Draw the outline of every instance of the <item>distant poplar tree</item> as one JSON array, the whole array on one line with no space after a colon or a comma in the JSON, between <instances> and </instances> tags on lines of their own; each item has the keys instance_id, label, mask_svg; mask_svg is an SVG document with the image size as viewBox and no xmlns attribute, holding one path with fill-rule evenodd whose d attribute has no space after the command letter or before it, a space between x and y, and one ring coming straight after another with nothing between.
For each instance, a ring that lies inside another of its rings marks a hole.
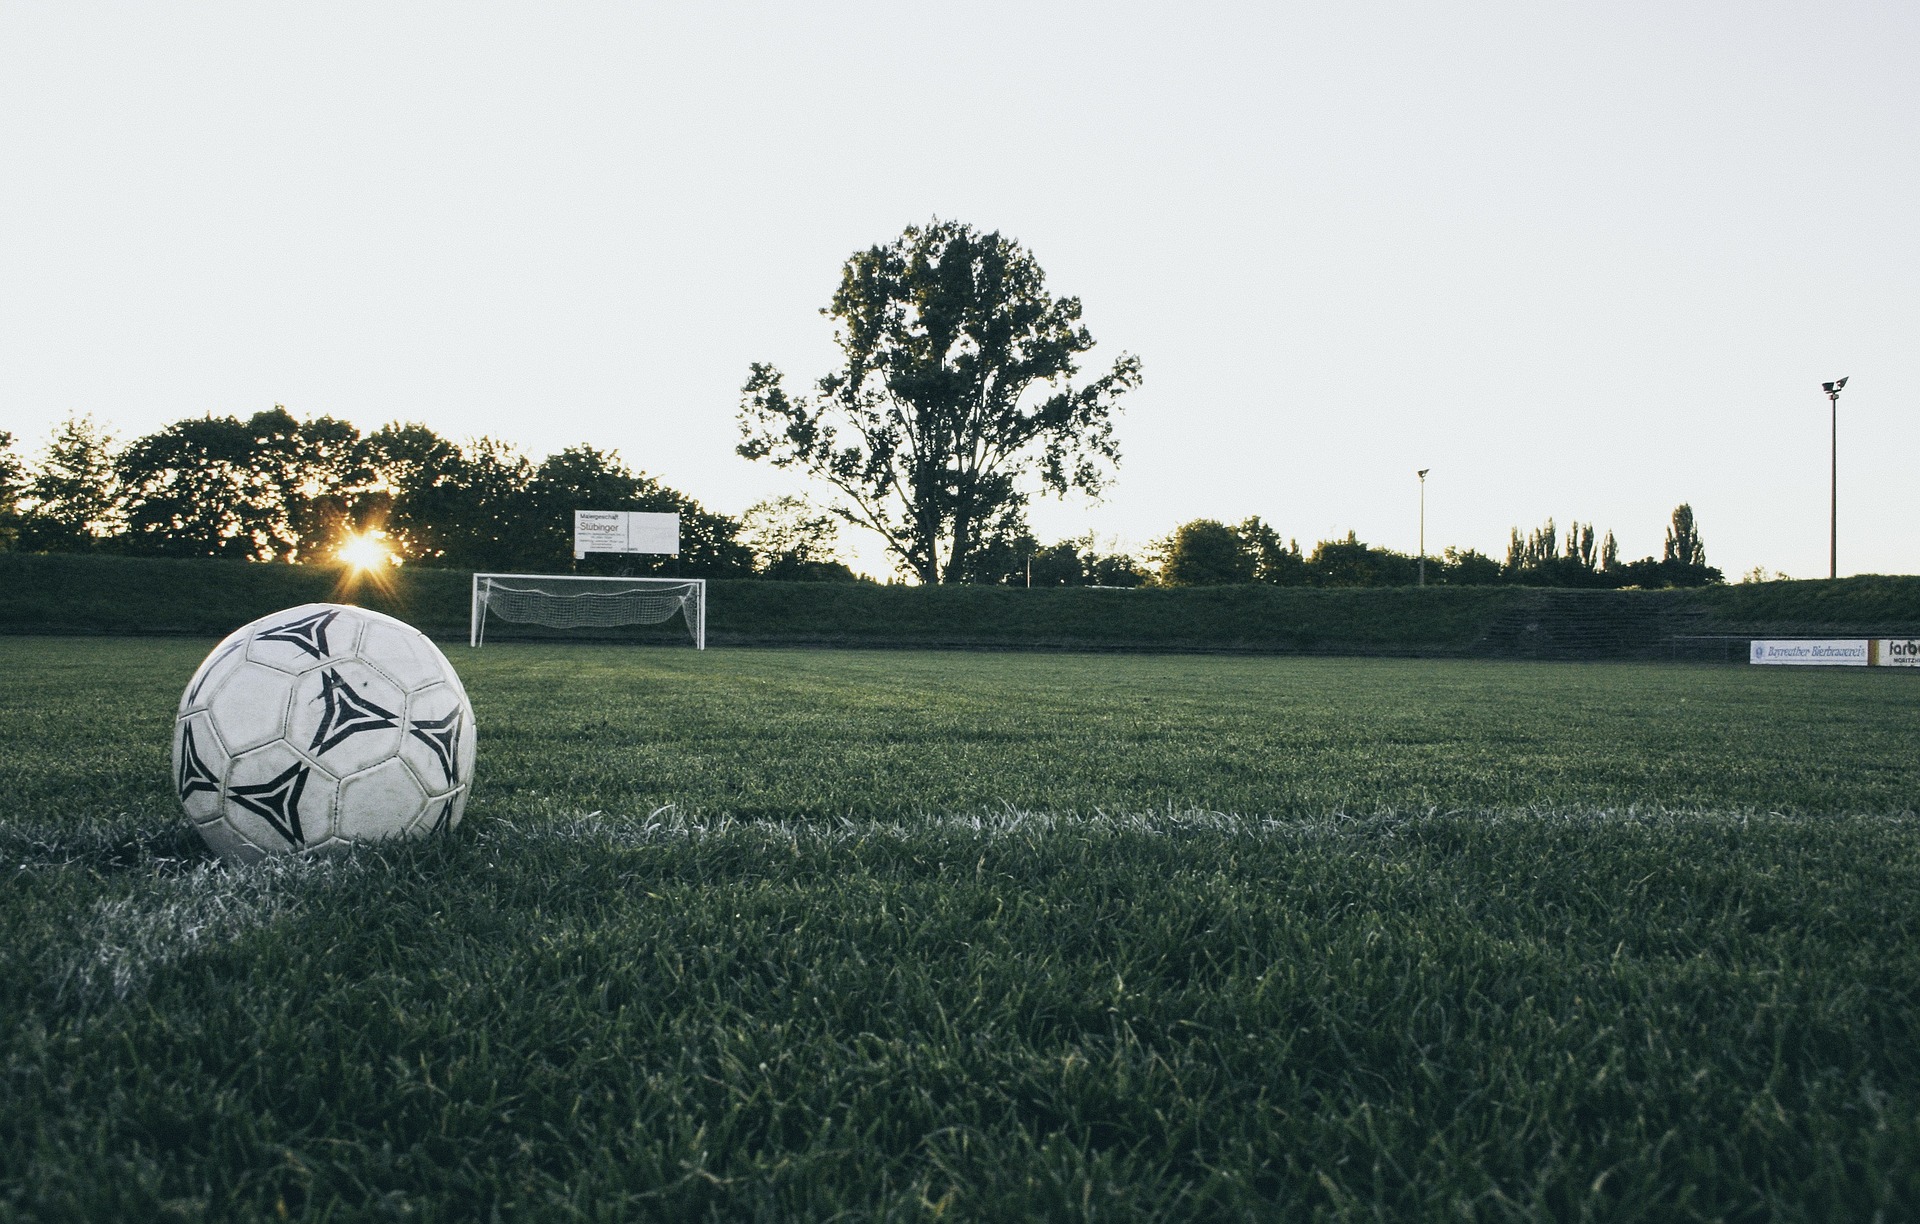
<instances>
[{"instance_id":1,"label":"distant poplar tree","mask_svg":"<svg viewBox=\"0 0 1920 1224\"><path fill-rule=\"evenodd\" d=\"M1560 557L1560 542L1555 520L1549 517L1541 527L1524 536L1517 527L1512 529L1507 565L1510 576L1525 572L1551 569Z\"/></svg>"},{"instance_id":2,"label":"distant poplar tree","mask_svg":"<svg viewBox=\"0 0 1920 1224\"><path fill-rule=\"evenodd\" d=\"M1670 525L1665 534L1663 560L1687 567L1704 567L1706 563L1706 552L1695 521L1695 516L1689 504L1681 503L1672 513Z\"/></svg>"},{"instance_id":3,"label":"distant poplar tree","mask_svg":"<svg viewBox=\"0 0 1920 1224\"><path fill-rule=\"evenodd\" d=\"M1566 545L1567 556L1586 572L1593 573L1597 568L1597 548L1593 524L1581 524L1575 520L1569 527Z\"/></svg>"}]
</instances>

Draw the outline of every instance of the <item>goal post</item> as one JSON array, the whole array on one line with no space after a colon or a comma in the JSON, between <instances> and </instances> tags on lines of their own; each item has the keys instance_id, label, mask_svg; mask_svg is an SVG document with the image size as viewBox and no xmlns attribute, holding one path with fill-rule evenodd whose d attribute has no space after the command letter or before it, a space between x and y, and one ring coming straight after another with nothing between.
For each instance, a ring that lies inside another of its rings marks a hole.
<instances>
[{"instance_id":1,"label":"goal post","mask_svg":"<svg viewBox=\"0 0 1920 1224\"><path fill-rule=\"evenodd\" d=\"M473 575L469 647L483 646L488 616L500 621L565 629L663 624L680 615L697 649L705 649L706 580L702 579L601 577L597 576L479 573Z\"/></svg>"}]
</instances>

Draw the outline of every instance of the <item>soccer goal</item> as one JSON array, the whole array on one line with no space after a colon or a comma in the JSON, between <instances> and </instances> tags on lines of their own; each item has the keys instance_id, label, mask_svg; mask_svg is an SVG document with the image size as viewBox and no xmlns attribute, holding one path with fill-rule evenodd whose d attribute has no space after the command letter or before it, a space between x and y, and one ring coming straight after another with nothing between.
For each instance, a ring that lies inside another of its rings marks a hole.
<instances>
[{"instance_id":1,"label":"soccer goal","mask_svg":"<svg viewBox=\"0 0 1920 1224\"><path fill-rule=\"evenodd\" d=\"M706 584L704 579L626 578L555 575L476 573L473 578L470 647L483 646L487 619L565 629L662 624L680 615L697 649L705 649Z\"/></svg>"}]
</instances>

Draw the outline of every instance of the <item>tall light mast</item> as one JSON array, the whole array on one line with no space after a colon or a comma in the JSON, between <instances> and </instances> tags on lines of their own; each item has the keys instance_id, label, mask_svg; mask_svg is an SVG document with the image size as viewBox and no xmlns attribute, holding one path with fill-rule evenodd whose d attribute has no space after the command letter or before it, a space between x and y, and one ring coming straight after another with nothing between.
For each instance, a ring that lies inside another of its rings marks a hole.
<instances>
[{"instance_id":1,"label":"tall light mast","mask_svg":"<svg viewBox=\"0 0 1920 1224\"><path fill-rule=\"evenodd\" d=\"M1848 379L1843 377L1834 381L1823 383L1823 388L1830 400L1831 422L1831 441L1830 464L1831 471L1830 500L1830 579L1837 578L1837 400Z\"/></svg>"},{"instance_id":2,"label":"tall light mast","mask_svg":"<svg viewBox=\"0 0 1920 1224\"><path fill-rule=\"evenodd\" d=\"M1424 515L1424 487L1425 479L1430 469L1420 469L1417 473L1420 485L1419 548L1418 586L1424 587L1425 583Z\"/></svg>"}]
</instances>

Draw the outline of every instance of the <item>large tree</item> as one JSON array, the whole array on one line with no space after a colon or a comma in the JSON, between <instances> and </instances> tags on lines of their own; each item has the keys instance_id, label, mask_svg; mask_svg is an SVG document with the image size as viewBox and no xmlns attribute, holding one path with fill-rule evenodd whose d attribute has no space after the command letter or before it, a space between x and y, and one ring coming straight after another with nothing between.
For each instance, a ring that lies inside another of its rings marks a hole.
<instances>
[{"instance_id":1,"label":"large tree","mask_svg":"<svg viewBox=\"0 0 1920 1224\"><path fill-rule=\"evenodd\" d=\"M459 499L442 492L441 484L458 479L463 460L460 447L423 424L394 422L370 433L364 440L367 461L374 477L374 492L367 511L366 524L384 529L389 546L407 560L433 561L444 556L456 533L449 527L447 511Z\"/></svg>"},{"instance_id":2,"label":"large tree","mask_svg":"<svg viewBox=\"0 0 1920 1224\"><path fill-rule=\"evenodd\" d=\"M394 487L390 534L397 528L415 557L449 567L489 570L528 570L556 552L544 523L534 511L530 490L539 467L512 444L488 437L475 438L462 445L449 444L421 426L405 426L375 433L376 465Z\"/></svg>"},{"instance_id":3,"label":"large tree","mask_svg":"<svg viewBox=\"0 0 1920 1224\"><path fill-rule=\"evenodd\" d=\"M1306 561L1297 541L1283 541L1276 530L1257 516L1250 516L1233 529L1253 561L1253 581L1275 585L1302 585L1308 580Z\"/></svg>"},{"instance_id":4,"label":"large tree","mask_svg":"<svg viewBox=\"0 0 1920 1224\"><path fill-rule=\"evenodd\" d=\"M892 554L926 584L964 578L985 532L1017 515L1034 491L1098 493L1120 455L1112 432L1118 397L1141 381L1140 362L1123 353L1103 376L1077 386L1078 358L1094 346L1077 298L1050 296L1039 264L1018 242L938 219L851 257L825 314L834 319L845 366L819 379L811 394L788 395L779 370L756 362L742 391L740 455L804 471L840 492L836 513L879 534Z\"/></svg>"},{"instance_id":5,"label":"large tree","mask_svg":"<svg viewBox=\"0 0 1920 1224\"><path fill-rule=\"evenodd\" d=\"M10 551L18 537L19 512L18 503L27 486L26 465L13 449L14 439L10 432L0 431L0 551Z\"/></svg>"},{"instance_id":6,"label":"large tree","mask_svg":"<svg viewBox=\"0 0 1920 1224\"><path fill-rule=\"evenodd\" d=\"M1159 582L1169 587L1239 584L1253 582L1256 571L1256 558L1248 551L1242 538L1231 526L1214 519L1199 519L1181 525L1168 537L1155 543L1154 552L1159 564Z\"/></svg>"},{"instance_id":7,"label":"large tree","mask_svg":"<svg viewBox=\"0 0 1920 1224\"><path fill-rule=\"evenodd\" d=\"M233 416L188 418L132 441L116 462L126 517L125 545L132 552L179 556L219 556L266 560L285 555L295 545L285 514L276 462L266 462L266 452L289 445L293 421L263 412L254 418L258 431Z\"/></svg>"},{"instance_id":8,"label":"large tree","mask_svg":"<svg viewBox=\"0 0 1920 1224\"><path fill-rule=\"evenodd\" d=\"M132 442L116 461L129 551L169 555L218 556L309 561L320 557L370 515L377 491L364 440L354 425L325 415L302 423L279 404L244 420L231 416L188 418Z\"/></svg>"},{"instance_id":9,"label":"large tree","mask_svg":"<svg viewBox=\"0 0 1920 1224\"><path fill-rule=\"evenodd\" d=\"M71 417L55 431L25 487L25 512L20 527L19 546L25 551L84 551L100 547L120 530L113 437L89 416Z\"/></svg>"},{"instance_id":10,"label":"large tree","mask_svg":"<svg viewBox=\"0 0 1920 1224\"><path fill-rule=\"evenodd\" d=\"M753 553L755 573L764 578L793 581L853 581L857 577L836 554L840 520L810 504L806 499L789 495L762 501L746 509L741 518L741 539Z\"/></svg>"},{"instance_id":11,"label":"large tree","mask_svg":"<svg viewBox=\"0 0 1920 1224\"><path fill-rule=\"evenodd\" d=\"M327 557L348 535L375 525L388 509L388 500L375 472L368 443L354 424L327 415L296 423L290 435L257 453L277 482L289 534L296 543L285 554L287 559L310 563ZM287 417L285 409L276 405L273 415ZM254 417L256 427L265 414Z\"/></svg>"}]
</instances>

